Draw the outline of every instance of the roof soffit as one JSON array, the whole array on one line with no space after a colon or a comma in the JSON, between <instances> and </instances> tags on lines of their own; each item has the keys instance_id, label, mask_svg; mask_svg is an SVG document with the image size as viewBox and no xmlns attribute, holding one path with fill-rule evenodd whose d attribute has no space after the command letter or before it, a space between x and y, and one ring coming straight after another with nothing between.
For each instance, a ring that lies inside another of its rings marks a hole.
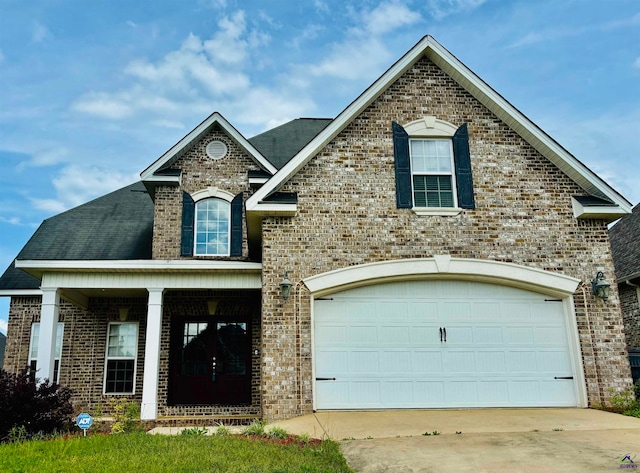
<instances>
[{"instance_id":1,"label":"roof soffit","mask_svg":"<svg viewBox=\"0 0 640 473\"><path fill-rule=\"evenodd\" d=\"M262 200L279 189L325 146L405 72L423 56L427 57L491 111L574 181L589 194L609 200L620 207L621 213L630 213L632 204L555 141L455 57L432 37L427 35L394 64L342 112L247 201L247 210L254 210Z\"/></svg>"}]
</instances>

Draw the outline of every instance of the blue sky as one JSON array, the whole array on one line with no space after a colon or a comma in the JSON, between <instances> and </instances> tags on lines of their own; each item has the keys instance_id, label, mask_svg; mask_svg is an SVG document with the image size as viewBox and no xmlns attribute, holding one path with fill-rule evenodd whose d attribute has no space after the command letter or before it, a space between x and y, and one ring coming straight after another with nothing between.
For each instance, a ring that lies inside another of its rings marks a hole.
<instances>
[{"instance_id":1,"label":"blue sky","mask_svg":"<svg viewBox=\"0 0 640 473\"><path fill-rule=\"evenodd\" d=\"M334 117L425 34L432 35L479 76L634 204L640 202L640 3L636 0L374 0L368 1L332 0L251 0L139 1L117 0L0 0L0 247L0 271L7 267L43 219L137 180L140 172L211 113L219 110L246 138L297 117ZM0 298L0 331L6 332L8 298Z\"/></svg>"}]
</instances>

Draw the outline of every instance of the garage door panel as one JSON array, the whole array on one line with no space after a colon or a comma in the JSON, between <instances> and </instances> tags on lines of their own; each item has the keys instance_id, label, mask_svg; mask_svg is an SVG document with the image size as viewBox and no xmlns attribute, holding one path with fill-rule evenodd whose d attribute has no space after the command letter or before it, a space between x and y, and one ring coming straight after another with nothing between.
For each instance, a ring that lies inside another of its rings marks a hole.
<instances>
[{"instance_id":1,"label":"garage door panel","mask_svg":"<svg viewBox=\"0 0 640 473\"><path fill-rule=\"evenodd\" d=\"M412 364L413 372L417 374L436 374L443 373L443 368L442 353L438 351L412 351Z\"/></svg>"},{"instance_id":2,"label":"garage door panel","mask_svg":"<svg viewBox=\"0 0 640 473\"><path fill-rule=\"evenodd\" d=\"M506 374L506 364L505 353L502 351L480 351L476 353L476 359L477 373L481 375L498 374Z\"/></svg>"},{"instance_id":3,"label":"garage door panel","mask_svg":"<svg viewBox=\"0 0 640 473\"><path fill-rule=\"evenodd\" d=\"M452 407L462 406L477 405L478 401L478 391L477 382L473 381L450 381L445 384L445 394L447 402L451 402Z\"/></svg>"},{"instance_id":4,"label":"garage door panel","mask_svg":"<svg viewBox=\"0 0 640 473\"><path fill-rule=\"evenodd\" d=\"M505 340L505 345L530 345L534 343L534 335L532 327L520 326L508 326L504 328Z\"/></svg>"},{"instance_id":5,"label":"garage door panel","mask_svg":"<svg viewBox=\"0 0 640 473\"><path fill-rule=\"evenodd\" d=\"M379 351L353 351L350 353L348 366L349 374L360 376L369 374L377 376L380 370L379 357Z\"/></svg>"},{"instance_id":6,"label":"garage door panel","mask_svg":"<svg viewBox=\"0 0 640 473\"><path fill-rule=\"evenodd\" d=\"M369 325L350 325L347 330L347 339L350 346L376 346L380 341L378 336L379 330L377 326Z\"/></svg>"},{"instance_id":7,"label":"garage door panel","mask_svg":"<svg viewBox=\"0 0 640 473\"><path fill-rule=\"evenodd\" d=\"M389 405L396 407L412 406L414 402L413 389L413 382L406 380L396 380L392 381L386 381L381 384L381 402L382 406Z\"/></svg>"},{"instance_id":8,"label":"garage door panel","mask_svg":"<svg viewBox=\"0 0 640 473\"><path fill-rule=\"evenodd\" d=\"M526 351L522 351L509 351L507 358L507 371L512 374L529 374L537 372L538 367L536 350Z\"/></svg>"},{"instance_id":9,"label":"garage door panel","mask_svg":"<svg viewBox=\"0 0 640 473\"><path fill-rule=\"evenodd\" d=\"M412 302L409 306L409 312L412 320L426 321L439 320L439 311L437 302Z\"/></svg>"},{"instance_id":10,"label":"garage door panel","mask_svg":"<svg viewBox=\"0 0 640 473\"><path fill-rule=\"evenodd\" d=\"M320 342L319 346L343 346L347 344L347 327L342 325L341 326L331 325L323 325L316 328L316 340Z\"/></svg>"},{"instance_id":11,"label":"garage door panel","mask_svg":"<svg viewBox=\"0 0 640 473\"><path fill-rule=\"evenodd\" d=\"M326 379L315 382L316 409L475 407L576 406L577 392L574 380L554 379L573 376L573 358L569 346L564 304L545 302L544 296L523 290L480 283L453 281L412 281L383 284L365 290L361 288L332 295L331 300L317 301L314 306L314 362L316 377ZM447 341L440 339L440 328L447 328Z\"/></svg>"},{"instance_id":12,"label":"garage door panel","mask_svg":"<svg viewBox=\"0 0 640 473\"><path fill-rule=\"evenodd\" d=\"M410 327L402 322L399 322L400 325L383 325L381 333L381 340L382 344L386 345L401 346L406 346L410 341Z\"/></svg>"},{"instance_id":13,"label":"garage door panel","mask_svg":"<svg viewBox=\"0 0 640 473\"><path fill-rule=\"evenodd\" d=\"M441 407L445 401L445 395L444 382L440 381L418 381L414 383L414 402L418 405L429 407Z\"/></svg>"},{"instance_id":14,"label":"garage door panel","mask_svg":"<svg viewBox=\"0 0 640 473\"><path fill-rule=\"evenodd\" d=\"M473 374L476 372L475 359L475 352L470 350L468 351L449 351L449 350L444 353L444 367L445 373L452 374Z\"/></svg>"},{"instance_id":15,"label":"garage door panel","mask_svg":"<svg viewBox=\"0 0 640 473\"><path fill-rule=\"evenodd\" d=\"M478 390L478 404L495 406L504 405L509 402L509 395L508 382L504 380L502 381L480 381L477 386Z\"/></svg>"},{"instance_id":16,"label":"garage door panel","mask_svg":"<svg viewBox=\"0 0 640 473\"><path fill-rule=\"evenodd\" d=\"M485 344L486 345L503 345L505 341L503 336L503 332L502 327L498 326L492 327L475 327L473 337L474 342L479 345Z\"/></svg>"},{"instance_id":17,"label":"garage door panel","mask_svg":"<svg viewBox=\"0 0 640 473\"><path fill-rule=\"evenodd\" d=\"M471 311L470 304L465 302L442 302L440 309L440 318L446 320L456 321L461 320L469 320L471 317Z\"/></svg>"},{"instance_id":18,"label":"garage door panel","mask_svg":"<svg viewBox=\"0 0 640 473\"><path fill-rule=\"evenodd\" d=\"M470 346L474 345L474 326L463 326L453 323L448 324L444 323L441 325L446 325L446 347Z\"/></svg>"},{"instance_id":19,"label":"garage door panel","mask_svg":"<svg viewBox=\"0 0 640 473\"><path fill-rule=\"evenodd\" d=\"M364 406L379 407L381 405L381 381L354 381L349 384L349 403Z\"/></svg>"},{"instance_id":20,"label":"garage door panel","mask_svg":"<svg viewBox=\"0 0 640 473\"><path fill-rule=\"evenodd\" d=\"M544 345L562 346L566 339L566 335L562 329L562 327L556 326L540 326L533 329L534 343L539 346Z\"/></svg>"},{"instance_id":21,"label":"garage door panel","mask_svg":"<svg viewBox=\"0 0 640 473\"><path fill-rule=\"evenodd\" d=\"M408 374L412 373L411 351L385 351L381 353L380 360L380 369L381 373L396 374Z\"/></svg>"},{"instance_id":22,"label":"garage door panel","mask_svg":"<svg viewBox=\"0 0 640 473\"><path fill-rule=\"evenodd\" d=\"M439 346L441 342L439 336L439 325L413 325L410 331L410 339L411 345L415 347L434 346Z\"/></svg>"}]
</instances>

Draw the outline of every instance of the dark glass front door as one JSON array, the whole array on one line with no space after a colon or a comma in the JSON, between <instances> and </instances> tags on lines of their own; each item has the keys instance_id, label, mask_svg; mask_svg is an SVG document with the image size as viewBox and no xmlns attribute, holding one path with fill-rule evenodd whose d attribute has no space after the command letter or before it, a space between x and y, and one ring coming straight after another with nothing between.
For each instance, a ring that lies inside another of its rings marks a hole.
<instances>
[{"instance_id":1,"label":"dark glass front door","mask_svg":"<svg viewBox=\"0 0 640 473\"><path fill-rule=\"evenodd\" d=\"M196 318L184 317L175 319L171 327L170 394L170 404L206 405L211 404L249 404L251 400L251 338L249 320L227 320L219 318Z\"/></svg>"}]
</instances>

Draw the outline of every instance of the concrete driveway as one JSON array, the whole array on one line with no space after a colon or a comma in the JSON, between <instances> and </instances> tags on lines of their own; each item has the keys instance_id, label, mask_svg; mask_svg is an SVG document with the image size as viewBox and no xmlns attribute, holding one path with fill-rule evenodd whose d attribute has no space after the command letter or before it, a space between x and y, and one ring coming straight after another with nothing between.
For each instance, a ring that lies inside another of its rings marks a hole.
<instances>
[{"instance_id":1,"label":"concrete driveway","mask_svg":"<svg viewBox=\"0 0 640 473\"><path fill-rule=\"evenodd\" d=\"M582 472L640 471L640 419L595 410L575 409L488 409L466 410L409 410L354 412L322 412L277 423L291 433L306 433L318 438L328 437L338 441L349 465L358 473L443 472L504 473L525 472L565 473Z\"/></svg>"}]
</instances>

